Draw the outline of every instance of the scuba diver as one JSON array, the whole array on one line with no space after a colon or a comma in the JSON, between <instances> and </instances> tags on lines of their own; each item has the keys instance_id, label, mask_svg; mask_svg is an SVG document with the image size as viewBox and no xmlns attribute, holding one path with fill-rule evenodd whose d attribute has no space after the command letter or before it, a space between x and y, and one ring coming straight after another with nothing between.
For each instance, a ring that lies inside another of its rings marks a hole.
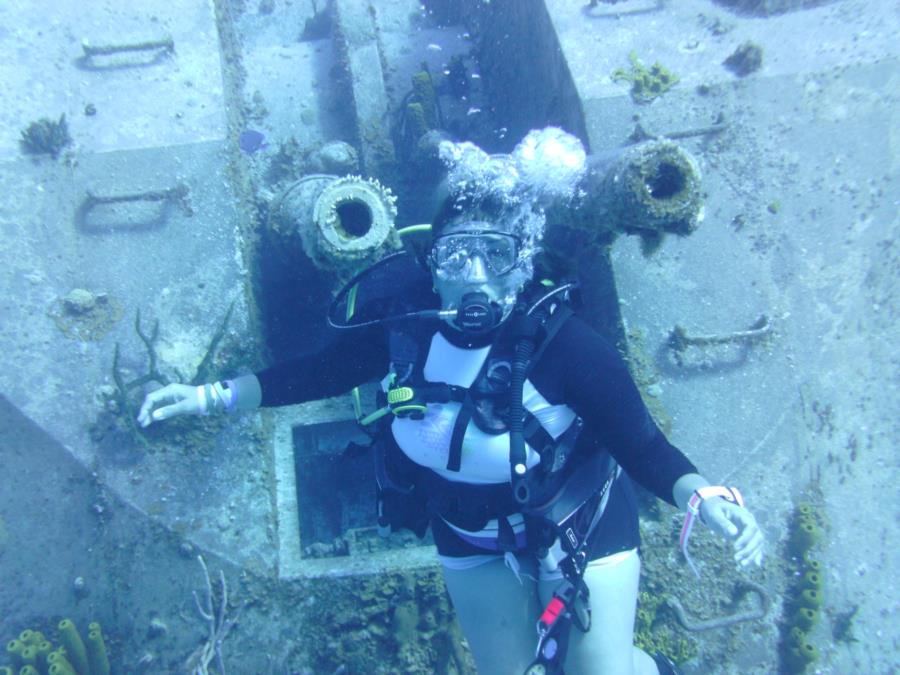
<instances>
[{"instance_id":1,"label":"scuba diver","mask_svg":"<svg viewBox=\"0 0 900 675\"><path fill-rule=\"evenodd\" d=\"M687 541L696 518L733 543L735 560L741 565L762 564L763 535L736 488L710 485L686 456L666 439L648 412L624 362L615 349L574 312L573 284L534 282L536 246L522 235L521 210L511 209L499 199L450 192L433 220L430 246L421 254L392 254L352 280L337 297L329 313L334 338L323 349L245 376L198 386L171 384L147 394L137 420L143 427L182 414L207 414L293 404L342 394L363 383L381 380L380 408L360 421L374 431L379 526L411 529L421 537L430 526L451 600L479 672L486 675L531 673L668 675L681 672L665 655L649 655L632 644L640 572L638 512L632 480L686 513L681 546L687 556Z\"/></svg>"}]
</instances>

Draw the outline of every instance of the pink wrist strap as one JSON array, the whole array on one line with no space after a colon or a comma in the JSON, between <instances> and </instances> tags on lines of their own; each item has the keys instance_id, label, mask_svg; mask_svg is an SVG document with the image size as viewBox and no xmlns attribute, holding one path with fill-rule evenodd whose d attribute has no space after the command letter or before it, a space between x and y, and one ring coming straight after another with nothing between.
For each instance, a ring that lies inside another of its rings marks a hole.
<instances>
[{"instance_id":1,"label":"pink wrist strap","mask_svg":"<svg viewBox=\"0 0 900 675\"><path fill-rule=\"evenodd\" d=\"M685 518L679 538L679 546L685 558L695 575L700 579L700 575L688 553L688 544L695 520L700 516L700 506L705 499L716 497L721 497L740 506L744 506L744 500L737 488L720 486L708 486L696 490L691 496L688 502Z\"/></svg>"}]
</instances>

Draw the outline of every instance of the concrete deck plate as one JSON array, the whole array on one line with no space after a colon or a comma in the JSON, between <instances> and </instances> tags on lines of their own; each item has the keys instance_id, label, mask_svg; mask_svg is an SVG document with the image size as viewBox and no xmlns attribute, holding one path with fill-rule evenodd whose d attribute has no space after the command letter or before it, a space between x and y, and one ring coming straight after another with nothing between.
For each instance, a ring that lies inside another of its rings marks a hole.
<instances>
[{"instance_id":1,"label":"concrete deck plate","mask_svg":"<svg viewBox=\"0 0 900 675\"><path fill-rule=\"evenodd\" d=\"M804 75L862 63L872 63L895 51L897 18L893 3L850 0L763 19L736 16L719 5L702 0L629 2L618 5L602 4L587 12L583 3L560 0L547 0L546 5L585 112L593 152L618 146L633 128L632 114L638 113L657 133L710 123L701 100L690 106L672 106L661 100L635 108L628 96L629 83L611 78L618 68L629 69L628 54L633 51L647 67L658 60L681 79L669 98L681 91L692 92L699 86L733 85L739 79L721 64L740 45L750 40L763 47L763 66L752 78ZM697 120L690 114L692 106L697 108ZM664 126L651 126L656 119ZM669 118L678 109L679 117Z\"/></svg>"},{"instance_id":2,"label":"concrete deck plate","mask_svg":"<svg viewBox=\"0 0 900 675\"><path fill-rule=\"evenodd\" d=\"M147 371L147 352L133 329L136 309L142 310L143 328L148 335L156 318L162 320L157 350L162 368L169 378L192 375L232 300L237 303L225 341L240 347L237 337L246 331L245 277L222 144L208 143L79 156L75 168L48 159L1 164L0 173L8 194L0 214L0 261L7 273L0 277L0 291L4 300L0 337L0 389L24 412L65 445L81 462L102 472L104 482L139 509L159 517L227 555L257 557L257 566L276 555L267 542L251 543L258 535L265 539L265 528L241 529L228 514L235 508L233 490L239 490L244 513L260 508L258 522L267 523L269 503L264 478L257 486L264 491L244 502L265 464L241 447L244 434L251 434L259 419L251 416L211 441L214 454L193 453L189 446L174 455L137 450L113 436L99 443L91 439L90 428L103 408L97 394L101 385L113 385L112 360L115 344L120 342L124 377L129 380ZM90 340L71 339L60 330L53 316L60 314L60 299L76 287L107 295L120 311L109 332ZM174 187L184 185L190 212L175 204L131 202L93 207L83 223L77 216L87 194L113 196ZM233 473L247 478L249 487L222 478Z\"/></svg>"},{"instance_id":3,"label":"concrete deck plate","mask_svg":"<svg viewBox=\"0 0 900 675\"><path fill-rule=\"evenodd\" d=\"M57 119L64 112L75 146L87 153L178 144L224 138L223 93L217 34L211 2L180 0L126 6L112 0L84 3L53 0L36 4L28 2L7 2L0 5L0 42L0 81L4 81L5 102L0 111L0 161L19 156L20 131L39 118ZM95 45L127 45L157 40L170 36L174 43L174 53L154 61L144 53L101 57L91 69L80 65L83 40ZM89 102L96 106L96 115L86 117L84 109Z\"/></svg>"}]
</instances>

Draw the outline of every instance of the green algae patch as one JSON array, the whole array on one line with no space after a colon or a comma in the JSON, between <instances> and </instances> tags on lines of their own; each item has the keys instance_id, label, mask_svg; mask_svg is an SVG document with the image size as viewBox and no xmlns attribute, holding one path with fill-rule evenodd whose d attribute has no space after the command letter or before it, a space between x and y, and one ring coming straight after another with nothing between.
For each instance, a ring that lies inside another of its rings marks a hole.
<instances>
[{"instance_id":1,"label":"green algae patch","mask_svg":"<svg viewBox=\"0 0 900 675\"><path fill-rule=\"evenodd\" d=\"M612 74L612 80L617 81L626 81L631 83L631 98L638 103L648 103L668 91L679 81L679 77L670 71L658 61L648 68L643 63L634 51L629 53L630 69L618 68Z\"/></svg>"}]
</instances>

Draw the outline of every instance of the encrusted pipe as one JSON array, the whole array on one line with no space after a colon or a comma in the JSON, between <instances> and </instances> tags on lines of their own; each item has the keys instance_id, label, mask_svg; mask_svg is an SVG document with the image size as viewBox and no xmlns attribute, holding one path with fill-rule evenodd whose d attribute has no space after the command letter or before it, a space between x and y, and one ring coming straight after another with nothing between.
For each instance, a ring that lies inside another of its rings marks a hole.
<instances>
[{"instance_id":1,"label":"encrusted pipe","mask_svg":"<svg viewBox=\"0 0 900 675\"><path fill-rule=\"evenodd\" d=\"M587 171L579 186L582 197L574 213L574 222L583 228L619 231L634 234L657 236L667 233L686 235L694 231L700 219L702 208L699 167L693 158L673 141L661 139L624 147L613 152L589 157Z\"/></svg>"},{"instance_id":2,"label":"encrusted pipe","mask_svg":"<svg viewBox=\"0 0 900 675\"><path fill-rule=\"evenodd\" d=\"M397 215L396 199L389 189L383 186L376 180L353 176L340 177L323 174L315 174L304 177L287 188L273 203L271 226L275 231L289 239L296 238L308 258L320 269L345 277L374 262L401 245L393 223Z\"/></svg>"}]
</instances>

